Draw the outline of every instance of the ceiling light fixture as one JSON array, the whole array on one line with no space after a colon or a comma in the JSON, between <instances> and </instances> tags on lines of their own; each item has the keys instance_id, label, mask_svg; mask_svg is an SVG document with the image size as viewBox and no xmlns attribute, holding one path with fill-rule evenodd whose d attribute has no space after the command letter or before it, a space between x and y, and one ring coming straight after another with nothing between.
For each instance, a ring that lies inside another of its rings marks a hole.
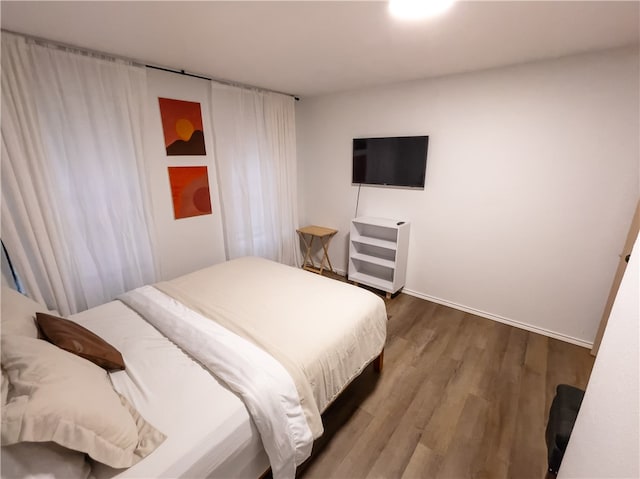
<instances>
[{"instance_id":1,"label":"ceiling light fixture","mask_svg":"<svg viewBox=\"0 0 640 479\"><path fill-rule=\"evenodd\" d=\"M431 17L439 14L445 11L453 4L455 0L389 0L389 12L396 18L404 20L416 20Z\"/></svg>"}]
</instances>

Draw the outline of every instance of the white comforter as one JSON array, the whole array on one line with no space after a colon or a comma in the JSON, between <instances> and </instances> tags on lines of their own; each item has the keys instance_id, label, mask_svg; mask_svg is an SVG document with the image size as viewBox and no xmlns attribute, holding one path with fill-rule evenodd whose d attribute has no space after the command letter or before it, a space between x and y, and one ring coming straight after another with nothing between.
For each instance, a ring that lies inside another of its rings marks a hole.
<instances>
[{"instance_id":1,"label":"white comforter","mask_svg":"<svg viewBox=\"0 0 640 479\"><path fill-rule=\"evenodd\" d=\"M311 453L313 436L307 424L293 380L278 361L258 347L187 307L151 286L144 286L121 296L120 300L140 314L149 322L226 383L228 387L241 396L255 423L270 461L274 479L294 478L297 465L301 464Z\"/></svg>"},{"instance_id":2,"label":"white comforter","mask_svg":"<svg viewBox=\"0 0 640 479\"><path fill-rule=\"evenodd\" d=\"M174 300L160 299L160 307L155 300L161 297L154 288L147 287L125 295L124 301L131 305L135 302L145 303L155 311L151 314L137 311L167 336L227 383L228 387L242 396L261 434L275 477L294 477L296 465L309 455L312 440L322 435L321 413L335 398L384 348L386 337L386 310L382 299L365 290L311 273L260 258L246 257L216 265L154 286ZM266 392L280 403L267 405L264 398L259 398L255 385L265 387L273 383L282 392ZM188 320L169 319L163 310L172 310ZM232 365L231 355L240 351L239 365ZM265 366L267 370L250 371L257 366ZM247 349L251 344L258 352ZM270 417L277 413L281 418Z\"/></svg>"},{"instance_id":3,"label":"white comforter","mask_svg":"<svg viewBox=\"0 0 640 479\"><path fill-rule=\"evenodd\" d=\"M386 309L382 299L369 291L302 270L257 257L245 257L226 262L185 275L170 281L156 284L157 288L191 308L264 349L285 367L296 383L308 423L316 439L322 434L321 414L336 397L384 348L387 322Z\"/></svg>"}]
</instances>

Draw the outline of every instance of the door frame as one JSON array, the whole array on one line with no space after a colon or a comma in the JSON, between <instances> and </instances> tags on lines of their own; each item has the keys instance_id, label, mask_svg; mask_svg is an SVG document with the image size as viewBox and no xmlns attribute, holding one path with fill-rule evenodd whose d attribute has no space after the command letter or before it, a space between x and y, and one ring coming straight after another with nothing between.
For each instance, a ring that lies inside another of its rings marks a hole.
<instances>
[{"instance_id":1,"label":"door frame","mask_svg":"<svg viewBox=\"0 0 640 479\"><path fill-rule=\"evenodd\" d=\"M635 212L629 229L622 253L618 256L620 257L618 265L609 294L600 323L591 351L592 356L596 356L608 321L611 310L627 266L627 261L626 257L630 254L639 232L640 228L640 199L636 206Z\"/></svg>"}]
</instances>

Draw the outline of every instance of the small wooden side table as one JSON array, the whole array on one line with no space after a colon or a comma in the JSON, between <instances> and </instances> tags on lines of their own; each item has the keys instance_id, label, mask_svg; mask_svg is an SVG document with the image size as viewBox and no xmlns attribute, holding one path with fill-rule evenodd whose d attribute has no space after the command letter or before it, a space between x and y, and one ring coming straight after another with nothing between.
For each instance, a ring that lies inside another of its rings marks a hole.
<instances>
[{"instance_id":1,"label":"small wooden side table","mask_svg":"<svg viewBox=\"0 0 640 479\"><path fill-rule=\"evenodd\" d=\"M328 247L332 238L337 232L337 230L319 226L311 225L297 229L297 231L305 245L306 249L302 267L306 270L322 274L325 268L325 260L328 265L328 269L332 272L335 273L331 264L328 253ZM312 257L312 248L313 242L316 237L320 239L323 249L323 256L319 267L317 267ZM305 235L309 237L308 241Z\"/></svg>"}]
</instances>

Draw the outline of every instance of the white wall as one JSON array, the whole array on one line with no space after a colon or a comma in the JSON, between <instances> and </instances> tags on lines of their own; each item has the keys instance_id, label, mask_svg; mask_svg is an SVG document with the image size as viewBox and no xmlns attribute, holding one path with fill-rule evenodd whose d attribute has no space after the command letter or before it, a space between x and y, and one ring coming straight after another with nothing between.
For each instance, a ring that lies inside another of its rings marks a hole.
<instances>
[{"instance_id":1,"label":"white wall","mask_svg":"<svg viewBox=\"0 0 640 479\"><path fill-rule=\"evenodd\" d=\"M354 216L357 188L351 185L351 142L354 137L430 134L426 186L424 190L362 187L358 215L388 217L412 222L406 291L447 304L585 345L593 341L638 196L639 120L638 50L616 50L500 69L303 99L297 106L297 122L301 224L320 224L341 230L329 249L333 263L344 271L347 265L349 220Z\"/></svg>"},{"instance_id":2,"label":"white wall","mask_svg":"<svg viewBox=\"0 0 640 479\"><path fill-rule=\"evenodd\" d=\"M213 150L211 116L209 111L210 99L210 81L165 72L148 69L148 102L145 120L145 153L154 221L155 243L160 259L160 271L161 279L166 280L225 260L225 254L219 196ZM158 101L158 97L171 98L201 103L205 141L206 156L166 156ZM212 209L213 214L175 220L168 174L167 166L206 166L208 170Z\"/></svg>"},{"instance_id":3,"label":"white wall","mask_svg":"<svg viewBox=\"0 0 640 479\"><path fill-rule=\"evenodd\" d=\"M636 242L611 313L586 391L559 474L558 478L640 478L640 436L639 432L640 404L640 357L639 353L640 315L640 237Z\"/></svg>"}]
</instances>

